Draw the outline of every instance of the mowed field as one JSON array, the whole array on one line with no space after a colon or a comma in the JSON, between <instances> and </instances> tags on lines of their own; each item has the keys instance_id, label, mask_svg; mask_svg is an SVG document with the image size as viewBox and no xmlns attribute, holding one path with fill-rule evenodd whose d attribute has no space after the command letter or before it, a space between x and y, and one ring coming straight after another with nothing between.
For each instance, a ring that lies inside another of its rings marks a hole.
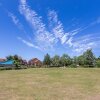
<instances>
[{"instance_id":1,"label":"mowed field","mask_svg":"<svg viewBox=\"0 0 100 100\"><path fill-rule=\"evenodd\" d=\"M0 100L100 100L100 69L92 68L94 69L84 68L76 68L78 69L72 68L36 68L38 69L32 68L34 69L15 70L12 70L0 71Z\"/></svg>"}]
</instances>

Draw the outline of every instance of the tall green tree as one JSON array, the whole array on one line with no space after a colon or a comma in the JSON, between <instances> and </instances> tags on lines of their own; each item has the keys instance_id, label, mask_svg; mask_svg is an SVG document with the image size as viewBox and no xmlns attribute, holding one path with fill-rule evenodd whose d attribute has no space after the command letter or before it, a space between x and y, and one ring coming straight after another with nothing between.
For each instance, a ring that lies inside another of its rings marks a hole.
<instances>
[{"instance_id":1,"label":"tall green tree","mask_svg":"<svg viewBox=\"0 0 100 100\"><path fill-rule=\"evenodd\" d=\"M77 65L78 63L78 58L79 57L75 56L73 58L73 64Z\"/></svg>"},{"instance_id":2,"label":"tall green tree","mask_svg":"<svg viewBox=\"0 0 100 100\"><path fill-rule=\"evenodd\" d=\"M64 67L72 64L72 60L69 55L65 54L63 54L60 60L62 66L64 66Z\"/></svg>"},{"instance_id":3,"label":"tall green tree","mask_svg":"<svg viewBox=\"0 0 100 100\"><path fill-rule=\"evenodd\" d=\"M58 67L60 66L60 56L56 55L51 59L51 61L53 66Z\"/></svg>"},{"instance_id":4,"label":"tall green tree","mask_svg":"<svg viewBox=\"0 0 100 100\"><path fill-rule=\"evenodd\" d=\"M44 57L43 63L44 65L49 66L51 65L51 59L49 54L47 53Z\"/></svg>"},{"instance_id":5,"label":"tall green tree","mask_svg":"<svg viewBox=\"0 0 100 100\"><path fill-rule=\"evenodd\" d=\"M14 60L14 56L10 55L5 58L8 60Z\"/></svg>"},{"instance_id":6,"label":"tall green tree","mask_svg":"<svg viewBox=\"0 0 100 100\"><path fill-rule=\"evenodd\" d=\"M96 59L92 51L92 49L88 49L87 51L83 53L84 60L84 64L89 67L94 67L96 63Z\"/></svg>"},{"instance_id":7,"label":"tall green tree","mask_svg":"<svg viewBox=\"0 0 100 100\"><path fill-rule=\"evenodd\" d=\"M82 65L83 67L84 63L84 57L85 56L81 55L79 57L78 55L77 61L78 65Z\"/></svg>"}]
</instances>

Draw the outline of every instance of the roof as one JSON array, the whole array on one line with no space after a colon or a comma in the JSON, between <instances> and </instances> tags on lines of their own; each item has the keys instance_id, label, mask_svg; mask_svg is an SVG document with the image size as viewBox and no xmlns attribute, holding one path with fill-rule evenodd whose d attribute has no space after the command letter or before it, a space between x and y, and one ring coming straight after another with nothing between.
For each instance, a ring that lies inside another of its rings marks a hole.
<instances>
[{"instance_id":1,"label":"roof","mask_svg":"<svg viewBox=\"0 0 100 100\"><path fill-rule=\"evenodd\" d=\"M6 60L8 61L4 61L0 62L1 65L11 65L15 62L12 60Z\"/></svg>"},{"instance_id":2,"label":"roof","mask_svg":"<svg viewBox=\"0 0 100 100\"><path fill-rule=\"evenodd\" d=\"M0 58L0 62L6 61L6 59Z\"/></svg>"},{"instance_id":3,"label":"roof","mask_svg":"<svg viewBox=\"0 0 100 100\"><path fill-rule=\"evenodd\" d=\"M41 63L41 61L39 59L35 58L32 59L28 62L31 63Z\"/></svg>"},{"instance_id":4,"label":"roof","mask_svg":"<svg viewBox=\"0 0 100 100\"><path fill-rule=\"evenodd\" d=\"M36 58L34 58L29 61L36 62L41 61Z\"/></svg>"}]
</instances>

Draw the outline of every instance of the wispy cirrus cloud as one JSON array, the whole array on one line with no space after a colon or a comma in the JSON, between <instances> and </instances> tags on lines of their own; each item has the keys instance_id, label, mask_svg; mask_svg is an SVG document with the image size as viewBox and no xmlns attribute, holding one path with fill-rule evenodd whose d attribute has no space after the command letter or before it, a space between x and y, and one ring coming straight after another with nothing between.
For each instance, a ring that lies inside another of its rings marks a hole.
<instances>
[{"instance_id":1,"label":"wispy cirrus cloud","mask_svg":"<svg viewBox=\"0 0 100 100\"><path fill-rule=\"evenodd\" d=\"M55 39L53 35L51 34L50 33L46 28L46 26L42 21L42 17L40 16L33 10L28 6L26 0L20 0L19 10L22 15L24 15L24 16L28 22L32 27L35 32L35 34L33 35L35 35L34 39L36 44L37 45L43 49L46 48L52 48L54 43L55 43ZM45 45L44 43L45 41Z\"/></svg>"},{"instance_id":2,"label":"wispy cirrus cloud","mask_svg":"<svg viewBox=\"0 0 100 100\"><path fill-rule=\"evenodd\" d=\"M96 20L91 23L91 25L93 25L100 24L100 18L99 16Z\"/></svg>"},{"instance_id":3,"label":"wispy cirrus cloud","mask_svg":"<svg viewBox=\"0 0 100 100\"><path fill-rule=\"evenodd\" d=\"M52 33L54 34L56 38L60 40L61 44L64 44L68 41L68 37L69 39L71 36L71 38L75 35L79 33L81 30L80 28L75 29L68 32L65 32L64 29L63 25L59 19L58 20L58 16L56 12L57 11L51 10L49 10L48 14L48 18L50 25L49 24L51 32Z\"/></svg>"},{"instance_id":4,"label":"wispy cirrus cloud","mask_svg":"<svg viewBox=\"0 0 100 100\"><path fill-rule=\"evenodd\" d=\"M77 38L73 38L75 39L71 38L69 39L68 44L71 45L69 46L73 48L73 51L79 53L79 54L87 50L88 49L93 49L97 47L99 45L100 41L100 39L99 41L100 37L98 37L94 35L86 35L84 36L79 37Z\"/></svg>"},{"instance_id":5,"label":"wispy cirrus cloud","mask_svg":"<svg viewBox=\"0 0 100 100\"><path fill-rule=\"evenodd\" d=\"M13 13L9 12L8 13L9 18L10 17L12 21L19 29L23 30L23 25L22 25L17 17L17 15L16 17Z\"/></svg>"},{"instance_id":6,"label":"wispy cirrus cloud","mask_svg":"<svg viewBox=\"0 0 100 100\"><path fill-rule=\"evenodd\" d=\"M33 48L40 49L41 51L41 49L33 44L33 43L23 39L24 38L18 37L16 38L18 39L28 46Z\"/></svg>"},{"instance_id":7,"label":"wispy cirrus cloud","mask_svg":"<svg viewBox=\"0 0 100 100\"><path fill-rule=\"evenodd\" d=\"M8 15L8 16L12 18L12 20L16 26L17 25L19 24L19 21L14 14L9 12Z\"/></svg>"},{"instance_id":8,"label":"wispy cirrus cloud","mask_svg":"<svg viewBox=\"0 0 100 100\"><path fill-rule=\"evenodd\" d=\"M58 16L56 12L53 10L49 10L48 14L48 18L50 25L49 24L50 28L52 34L53 33L56 38L56 39L60 40L62 44L67 40L67 38L68 34L66 33L65 35L62 23L58 20Z\"/></svg>"},{"instance_id":9,"label":"wispy cirrus cloud","mask_svg":"<svg viewBox=\"0 0 100 100\"><path fill-rule=\"evenodd\" d=\"M29 39L27 40L31 40L31 36L30 38L29 34L27 34L27 32L25 30L23 25L17 17L16 15L8 11L7 10L8 15L11 19L14 24L15 25L16 25L19 30Z\"/></svg>"},{"instance_id":10,"label":"wispy cirrus cloud","mask_svg":"<svg viewBox=\"0 0 100 100\"><path fill-rule=\"evenodd\" d=\"M92 35L88 36L89 35L79 36L79 38L77 38L77 35L81 33L84 30L88 28L88 26L84 28L79 28L81 27L71 30L70 30L67 32L64 31L64 27L61 21L59 20L57 12L54 10L49 10L48 13L49 29L48 29L46 24L44 22L43 24L43 19L41 15L40 17L36 11L31 9L31 7L29 7L26 1L27 0L20 0L19 10L21 15L23 15L29 24L32 28L34 32L33 42L29 42L25 40L20 38L19 40L20 40L27 45L31 47L38 48L36 49L46 50L51 49L51 50L55 48L55 44L58 44L60 42L61 45L66 46L70 48L71 48L71 50L79 53L83 52L88 49L96 47L99 42L100 42L99 39L95 40L96 39L92 39L92 37L98 38L96 37L94 36L96 35L90 36ZM15 20L17 18L13 17L12 18L15 22L15 24L19 22ZM100 20L98 18L98 22L97 20L96 23L99 23Z\"/></svg>"}]
</instances>

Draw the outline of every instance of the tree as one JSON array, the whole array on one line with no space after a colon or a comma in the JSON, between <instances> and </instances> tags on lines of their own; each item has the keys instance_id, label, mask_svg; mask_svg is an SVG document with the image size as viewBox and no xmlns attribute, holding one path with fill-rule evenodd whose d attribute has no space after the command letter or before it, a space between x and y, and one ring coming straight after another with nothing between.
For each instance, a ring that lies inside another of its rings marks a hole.
<instances>
[{"instance_id":1,"label":"tree","mask_svg":"<svg viewBox=\"0 0 100 100\"><path fill-rule=\"evenodd\" d=\"M99 67L100 69L100 60L97 60L96 63L96 67Z\"/></svg>"},{"instance_id":2,"label":"tree","mask_svg":"<svg viewBox=\"0 0 100 100\"><path fill-rule=\"evenodd\" d=\"M100 55L96 60L96 67L99 67L100 69Z\"/></svg>"},{"instance_id":3,"label":"tree","mask_svg":"<svg viewBox=\"0 0 100 100\"><path fill-rule=\"evenodd\" d=\"M22 66L19 65L21 65L19 61L14 60L14 64L17 70L18 69Z\"/></svg>"},{"instance_id":4,"label":"tree","mask_svg":"<svg viewBox=\"0 0 100 100\"><path fill-rule=\"evenodd\" d=\"M77 60L79 60L77 56L74 56L73 59L73 64L78 65L79 63L79 61Z\"/></svg>"},{"instance_id":5,"label":"tree","mask_svg":"<svg viewBox=\"0 0 100 100\"><path fill-rule=\"evenodd\" d=\"M66 54L63 54L60 60L62 66L64 66L64 67L72 64L72 59L70 58L71 57Z\"/></svg>"},{"instance_id":6,"label":"tree","mask_svg":"<svg viewBox=\"0 0 100 100\"><path fill-rule=\"evenodd\" d=\"M81 55L79 57L78 55L77 61L78 65L84 65L84 57L85 56Z\"/></svg>"},{"instance_id":7,"label":"tree","mask_svg":"<svg viewBox=\"0 0 100 100\"><path fill-rule=\"evenodd\" d=\"M5 58L8 60L14 60L14 56L10 55Z\"/></svg>"},{"instance_id":8,"label":"tree","mask_svg":"<svg viewBox=\"0 0 100 100\"><path fill-rule=\"evenodd\" d=\"M49 54L47 53L44 57L43 64L47 66L50 66L51 62L51 59Z\"/></svg>"},{"instance_id":9,"label":"tree","mask_svg":"<svg viewBox=\"0 0 100 100\"><path fill-rule=\"evenodd\" d=\"M60 66L60 56L56 55L51 59L51 61L53 66L58 67Z\"/></svg>"},{"instance_id":10,"label":"tree","mask_svg":"<svg viewBox=\"0 0 100 100\"><path fill-rule=\"evenodd\" d=\"M13 60L14 62L14 64L17 69L20 68L20 64L21 65L23 61L21 57L17 55L12 56L12 55L5 57L9 60Z\"/></svg>"},{"instance_id":11,"label":"tree","mask_svg":"<svg viewBox=\"0 0 100 100\"><path fill-rule=\"evenodd\" d=\"M88 49L87 51L83 53L84 60L84 64L87 66L92 67L96 66L95 65L96 60L94 55L91 49Z\"/></svg>"}]
</instances>

